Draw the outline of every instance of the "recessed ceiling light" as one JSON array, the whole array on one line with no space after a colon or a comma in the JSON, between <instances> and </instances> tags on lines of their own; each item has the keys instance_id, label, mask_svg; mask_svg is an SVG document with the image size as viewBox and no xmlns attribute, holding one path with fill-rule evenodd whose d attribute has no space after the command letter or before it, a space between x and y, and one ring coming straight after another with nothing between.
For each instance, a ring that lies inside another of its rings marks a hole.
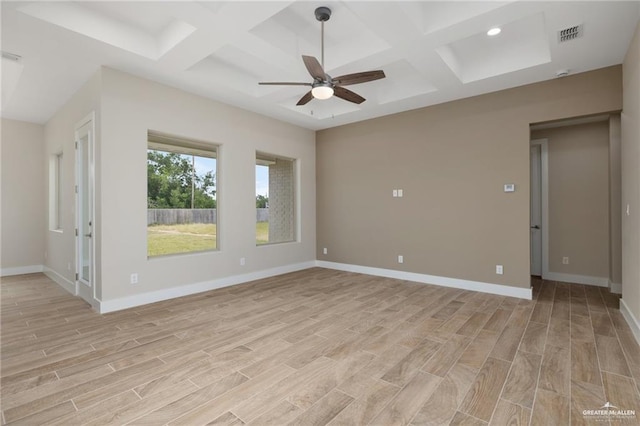
<instances>
[{"instance_id":1,"label":"recessed ceiling light","mask_svg":"<svg viewBox=\"0 0 640 426\"><path fill-rule=\"evenodd\" d=\"M495 28L492 28L487 31L487 35L489 36L493 36L497 35L501 32L501 28L497 27L493 27Z\"/></svg>"}]
</instances>

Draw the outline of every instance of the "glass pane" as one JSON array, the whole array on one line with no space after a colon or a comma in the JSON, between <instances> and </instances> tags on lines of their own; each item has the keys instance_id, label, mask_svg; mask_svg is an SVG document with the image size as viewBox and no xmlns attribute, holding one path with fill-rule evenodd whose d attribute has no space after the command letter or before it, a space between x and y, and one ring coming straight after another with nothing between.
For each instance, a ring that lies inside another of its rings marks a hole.
<instances>
[{"instance_id":1,"label":"glass pane","mask_svg":"<svg viewBox=\"0 0 640 426\"><path fill-rule=\"evenodd\" d=\"M281 158L257 152L256 160L256 245L286 242L295 241L295 160Z\"/></svg>"},{"instance_id":2,"label":"glass pane","mask_svg":"<svg viewBox=\"0 0 640 426\"><path fill-rule=\"evenodd\" d=\"M89 159L88 136L84 136L80 141L79 145L81 164L81 180L79 186L79 194L81 211L80 212L81 252L80 250L81 260L81 267L80 271L82 280L90 283L90 267L91 261L90 257L91 239L91 226L90 219L91 215L90 208L89 179Z\"/></svg>"},{"instance_id":3,"label":"glass pane","mask_svg":"<svg viewBox=\"0 0 640 426\"><path fill-rule=\"evenodd\" d=\"M206 156L175 152L180 149L187 150L176 146L171 152L148 148L147 162L148 176L147 201L148 206L147 217L147 228L148 234L147 247L148 257L213 250L217 249L216 155L215 148Z\"/></svg>"}]
</instances>

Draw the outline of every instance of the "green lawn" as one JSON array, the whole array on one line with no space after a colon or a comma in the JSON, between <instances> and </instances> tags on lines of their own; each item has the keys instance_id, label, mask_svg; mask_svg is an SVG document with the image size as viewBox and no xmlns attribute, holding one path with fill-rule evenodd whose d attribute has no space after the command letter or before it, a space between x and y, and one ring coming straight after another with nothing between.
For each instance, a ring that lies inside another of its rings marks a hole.
<instances>
[{"instance_id":1,"label":"green lawn","mask_svg":"<svg viewBox=\"0 0 640 426\"><path fill-rule=\"evenodd\" d=\"M217 235L216 224L177 224L175 225L154 225L148 226L148 256L155 256L193 252L199 251L214 250L217 248ZM268 242L268 222L258 222L256 225L256 244L260 245Z\"/></svg>"},{"instance_id":2,"label":"green lawn","mask_svg":"<svg viewBox=\"0 0 640 426\"><path fill-rule=\"evenodd\" d=\"M269 233L269 226L268 222L257 222L256 225L256 244L259 245L268 243Z\"/></svg>"}]
</instances>

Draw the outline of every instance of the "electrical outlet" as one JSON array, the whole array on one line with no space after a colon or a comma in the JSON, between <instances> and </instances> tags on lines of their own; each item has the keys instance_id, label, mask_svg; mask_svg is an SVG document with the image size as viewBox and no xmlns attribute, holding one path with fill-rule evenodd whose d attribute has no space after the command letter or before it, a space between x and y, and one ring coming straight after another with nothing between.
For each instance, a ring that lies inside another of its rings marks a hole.
<instances>
[{"instance_id":1,"label":"electrical outlet","mask_svg":"<svg viewBox=\"0 0 640 426\"><path fill-rule=\"evenodd\" d=\"M326 255L328 254L328 250L325 246L325 248L323 248L323 254Z\"/></svg>"},{"instance_id":2,"label":"electrical outlet","mask_svg":"<svg viewBox=\"0 0 640 426\"><path fill-rule=\"evenodd\" d=\"M567 265L569 264L569 257L563 257L562 260L562 264Z\"/></svg>"},{"instance_id":3,"label":"electrical outlet","mask_svg":"<svg viewBox=\"0 0 640 426\"><path fill-rule=\"evenodd\" d=\"M398 263L402 264L404 262L403 255L398 255Z\"/></svg>"},{"instance_id":4,"label":"electrical outlet","mask_svg":"<svg viewBox=\"0 0 640 426\"><path fill-rule=\"evenodd\" d=\"M245 265L246 261L247 260L243 257L241 258L240 259L240 265L243 266Z\"/></svg>"},{"instance_id":5,"label":"electrical outlet","mask_svg":"<svg viewBox=\"0 0 640 426\"><path fill-rule=\"evenodd\" d=\"M398 189L397 191L398 195L398 197L403 197L403 191L402 189Z\"/></svg>"},{"instance_id":6,"label":"electrical outlet","mask_svg":"<svg viewBox=\"0 0 640 426\"><path fill-rule=\"evenodd\" d=\"M130 283L133 284L137 284L138 282L138 274L136 273L132 273L130 276Z\"/></svg>"},{"instance_id":7,"label":"electrical outlet","mask_svg":"<svg viewBox=\"0 0 640 426\"><path fill-rule=\"evenodd\" d=\"M496 274L501 275L503 274L503 265L496 265Z\"/></svg>"}]
</instances>

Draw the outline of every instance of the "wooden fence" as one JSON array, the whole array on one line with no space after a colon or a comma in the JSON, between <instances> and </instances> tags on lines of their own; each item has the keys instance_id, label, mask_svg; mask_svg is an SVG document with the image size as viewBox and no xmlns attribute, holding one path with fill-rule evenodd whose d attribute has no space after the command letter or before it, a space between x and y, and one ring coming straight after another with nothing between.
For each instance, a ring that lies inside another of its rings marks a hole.
<instances>
[{"instance_id":1,"label":"wooden fence","mask_svg":"<svg viewBox=\"0 0 640 426\"><path fill-rule=\"evenodd\" d=\"M193 223L217 223L217 209L147 209L147 225L167 225ZM269 218L269 208L260 208L256 210L256 222L268 222Z\"/></svg>"}]
</instances>

